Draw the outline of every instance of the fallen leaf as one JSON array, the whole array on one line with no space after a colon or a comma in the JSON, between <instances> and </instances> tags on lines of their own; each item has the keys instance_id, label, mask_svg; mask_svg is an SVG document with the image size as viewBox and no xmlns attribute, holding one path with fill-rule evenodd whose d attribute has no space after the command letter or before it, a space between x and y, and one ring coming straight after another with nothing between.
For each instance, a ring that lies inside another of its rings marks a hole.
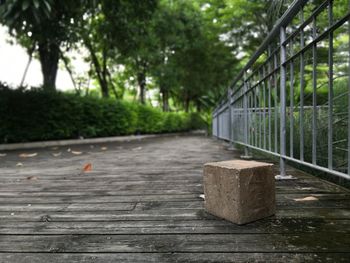
<instances>
[{"instance_id":1,"label":"fallen leaf","mask_svg":"<svg viewBox=\"0 0 350 263\"><path fill-rule=\"evenodd\" d=\"M24 165L20 162L15 165L18 167L20 167Z\"/></svg>"},{"instance_id":2,"label":"fallen leaf","mask_svg":"<svg viewBox=\"0 0 350 263\"><path fill-rule=\"evenodd\" d=\"M71 153L75 155L79 155L83 153L79 151L71 151Z\"/></svg>"},{"instance_id":3,"label":"fallen leaf","mask_svg":"<svg viewBox=\"0 0 350 263\"><path fill-rule=\"evenodd\" d=\"M26 180L38 180L38 177L34 176L30 176L26 178L28 179Z\"/></svg>"},{"instance_id":4,"label":"fallen leaf","mask_svg":"<svg viewBox=\"0 0 350 263\"><path fill-rule=\"evenodd\" d=\"M131 150L136 151L141 150L143 148L141 147L136 147L138 148L134 148Z\"/></svg>"},{"instance_id":5,"label":"fallen leaf","mask_svg":"<svg viewBox=\"0 0 350 263\"><path fill-rule=\"evenodd\" d=\"M92 171L92 164L90 163L86 163L88 164L85 164L83 168L83 172L87 172Z\"/></svg>"},{"instance_id":6,"label":"fallen leaf","mask_svg":"<svg viewBox=\"0 0 350 263\"><path fill-rule=\"evenodd\" d=\"M56 157L60 156L62 153L60 152L58 153L52 153L53 156Z\"/></svg>"},{"instance_id":7,"label":"fallen leaf","mask_svg":"<svg viewBox=\"0 0 350 263\"><path fill-rule=\"evenodd\" d=\"M307 196L309 197L295 199L293 200L299 202L310 201L318 201L319 199L313 196Z\"/></svg>"},{"instance_id":8,"label":"fallen leaf","mask_svg":"<svg viewBox=\"0 0 350 263\"><path fill-rule=\"evenodd\" d=\"M0 153L0 157L4 157L8 154L5 153Z\"/></svg>"},{"instance_id":9,"label":"fallen leaf","mask_svg":"<svg viewBox=\"0 0 350 263\"><path fill-rule=\"evenodd\" d=\"M101 147L102 152L103 151L105 151L109 148L105 147Z\"/></svg>"},{"instance_id":10,"label":"fallen leaf","mask_svg":"<svg viewBox=\"0 0 350 263\"><path fill-rule=\"evenodd\" d=\"M21 153L23 154L19 154L19 157L24 158L29 158L37 156L37 153Z\"/></svg>"}]
</instances>

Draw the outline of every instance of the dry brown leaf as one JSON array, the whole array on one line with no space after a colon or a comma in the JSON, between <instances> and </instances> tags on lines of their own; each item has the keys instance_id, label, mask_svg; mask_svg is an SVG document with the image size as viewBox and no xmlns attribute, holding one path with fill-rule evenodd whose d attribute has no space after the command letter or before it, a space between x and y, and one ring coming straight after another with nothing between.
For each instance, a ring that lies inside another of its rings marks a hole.
<instances>
[{"instance_id":1,"label":"dry brown leaf","mask_svg":"<svg viewBox=\"0 0 350 263\"><path fill-rule=\"evenodd\" d=\"M26 178L28 179L26 180L38 180L38 177L34 176L30 176Z\"/></svg>"},{"instance_id":2,"label":"dry brown leaf","mask_svg":"<svg viewBox=\"0 0 350 263\"><path fill-rule=\"evenodd\" d=\"M105 151L109 148L105 147L101 147L102 152L103 151Z\"/></svg>"},{"instance_id":3,"label":"dry brown leaf","mask_svg":"<svg viewBox=\"0 0 350 263\"><path fill-rule=\"evenodd\" d=\"M0 157L4 157L8 154L5 153L0 153Z\"/></svg>"},{"instance_id":4,"label":"dry brown leaf","mask_svg":"<svg viewBox=\"0 0 350 263\"><path fill-rule=\"evenodd\" d=\"M37 156L37 153L21 153L23 154L19 154L19 157L24 158L29 158Z\"/></svg>"},{"instance_id":5,"label":"dry brown leaf","mask_svg":"<svg viewBox=\"0 0 350 263\"><path fill-rule=\"evenodd\" d=\"M83 153L79 151L71 151L71 153L75 155L79 155Z\"/></svg>"},{"instance_id":6,"label":"dry brown leaf","mask_svg":"<svg viewBox=\"0 0 350 263\"><path fill-rule=\"evenodd\" d=\"M300 202L309 201L318 201L319 199L313 196L307 196L309 197L301 198L294 199L294 201Z\"/></svg>"},{"instance_id":7,"label":"dry brown leaf","mask_svg":"<svg viewBox=\"0 0 350 263\"><path fill-rule=\"evenodd\" d=\"M52 153L53 156L56 157L60 156L62 153L63 152L59 152L57 153Z\"/></svg>"},{"instance_id":8,"label":"dry brown leaf","mask_svg":"<svg viewBox=\"0 0 350 263\"><path fill-rule=\"evenodd\" d=\"M92 164L90 163L86 163L88 164L85 164L83 168L83 172L87 172L92 171Z\"/></svg>"}]
</instances>

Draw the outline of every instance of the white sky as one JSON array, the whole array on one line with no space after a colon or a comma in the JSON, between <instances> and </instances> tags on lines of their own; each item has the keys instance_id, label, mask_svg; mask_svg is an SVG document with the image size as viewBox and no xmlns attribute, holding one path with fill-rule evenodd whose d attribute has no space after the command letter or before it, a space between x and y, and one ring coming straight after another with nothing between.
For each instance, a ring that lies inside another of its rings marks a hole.
<instances>
[{"instance_id":1,"label":"white sky","mask_svg":"<svg viewBox=\"0 0 350 263\"><path fill-rule=\"evenodd\" d=\"M16 87L20 84L26 65L28 61L28 56L24 48L16 44L12 45L7 42L10 38L6 28L0 25L0 81L5 82L15 87ZM39 61L35 59L33 59L27 74L26 77L25 84L31 86L38 86L42 84L42 80L41 67ZM63 69L59 69L57 77L56 85L58 90L64 90L73 89L73 85L70 77L68 73ZM72 62L75 72L82 74L88 70L89 66L84 62L79 54L76 51L73 55L78 58Z\"/></svg>"}]
</instances>

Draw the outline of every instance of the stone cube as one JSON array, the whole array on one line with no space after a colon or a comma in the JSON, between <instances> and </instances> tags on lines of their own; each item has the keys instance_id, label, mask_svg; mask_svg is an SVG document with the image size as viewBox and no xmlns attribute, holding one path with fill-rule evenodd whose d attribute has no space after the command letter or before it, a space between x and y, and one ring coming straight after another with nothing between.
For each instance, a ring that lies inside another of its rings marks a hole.
<instances>
[{"instance_id":1,"label":"stone cube","mask_svg":"<svg viewBox=\"0 0 350 263\"><path fill-rule=\"evenodd\" d=\"M275 212L275 180L272 169L272 164L253 161L236 160L211 163L204 164L204 182L205 208L209 213L237 224L244 224L273 215Z\"/></svg>"}]
</instances>

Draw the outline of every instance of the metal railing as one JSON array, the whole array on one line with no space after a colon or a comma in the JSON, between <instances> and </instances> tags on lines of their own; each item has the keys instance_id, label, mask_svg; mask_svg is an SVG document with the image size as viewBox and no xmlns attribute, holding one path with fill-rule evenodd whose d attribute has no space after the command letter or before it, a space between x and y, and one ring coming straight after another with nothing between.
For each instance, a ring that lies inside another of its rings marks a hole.
<instances>
[{"instance_id":1,"label":"metal railing","mask_svg":"<svg viewBox=\"0 0 350 263\"><path fill-rule=\"evenodd\" d=\"M295 0L286 12L277 22L275 26L249 61L236 77L228 90L227 95L219 104L213 112L213 136L244 146L246 156L251 148L280 157L280 177L286 177L286 161L297 163L343 178L350 179L350 79L349 65L350 46L349 34L350 30L350 23L349 2L345 7L340 8L340 1L327 0L316 7L313 1L303 0Z\"/></svg>"}]
</instances>

